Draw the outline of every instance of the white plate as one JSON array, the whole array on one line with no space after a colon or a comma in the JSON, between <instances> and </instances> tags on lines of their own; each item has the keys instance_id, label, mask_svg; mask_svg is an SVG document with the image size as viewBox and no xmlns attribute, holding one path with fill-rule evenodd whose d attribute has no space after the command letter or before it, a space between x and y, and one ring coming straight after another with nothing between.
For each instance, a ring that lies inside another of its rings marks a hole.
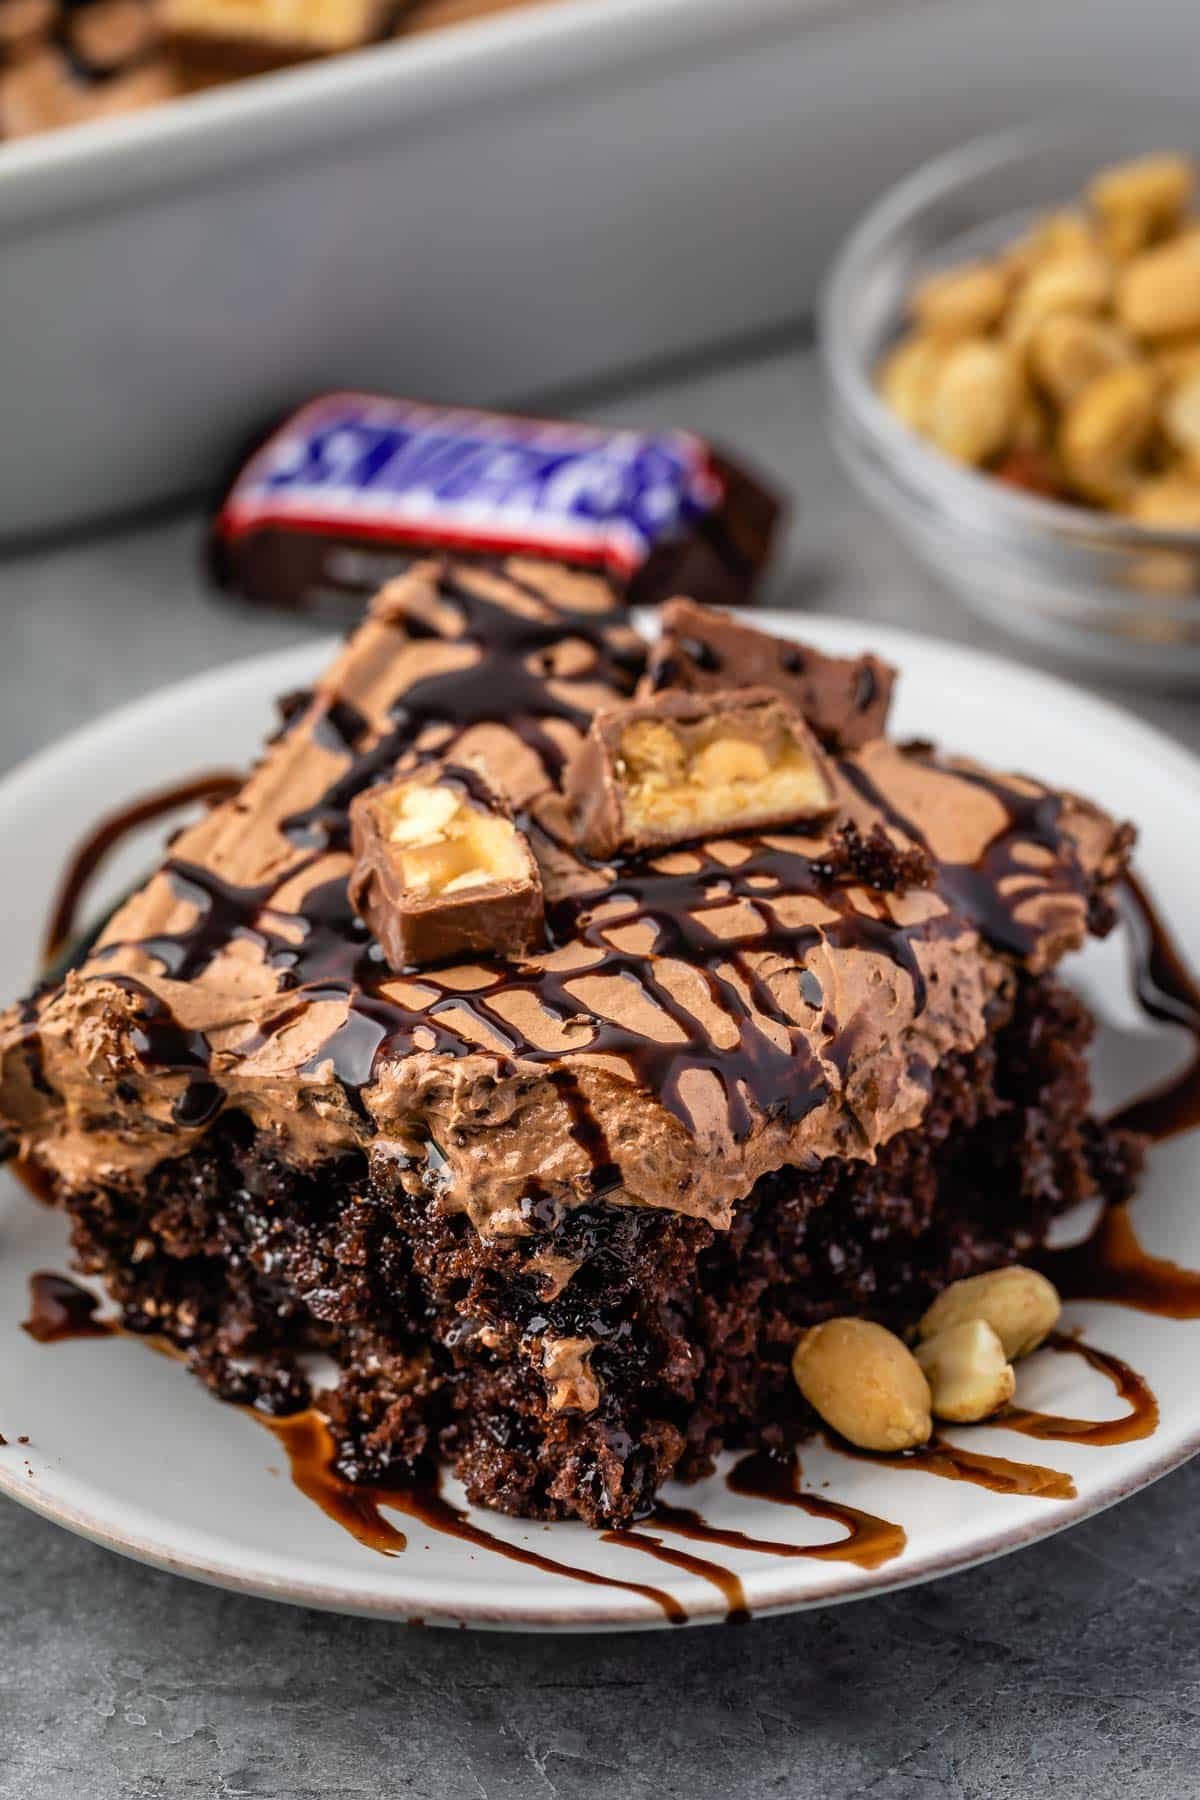
<instances>
[{"instance_id":1,"label":"white plate","mask_svg":"<svg viewBox=\"0 0 1200 1800\"><path fill-rule=\"evenodd\" d=\"M532 1569L398 1518L410 1537L407 1553L388 1558L356 1541L292 1486L280 1446L253 1417L217 1403L179 1366L126 1337L38 1346L21 1329L32 1271L66 1269L64 1221L31 1203L12 1176L0 1173L0 1433L0 1489L71 1529L146 1562L235 1589L346 1612L507 1627L600 1628L663 1624L662 1609L639 1594ZM690 1543L655 1524L646 1528L666 1554L693 1553L736 1573L754 1614L850 1599L947 1572L1025 1544L1110 1505L1185 1460L1200 1446L1200 1393L1193 1378L1200 1322L1167 1321L1113 1305L1069 1304L1065 1322L1134 1366L1153 1386L1163 1416L1147 1440L1107 1448L1036 1442L992 1425L947 1434L973 1450L1069 1472L1078 1498L1063 1501L999 1494L920 1472L853 1460L813 1443L802 1452L805 1487L903 1525L908 1547L878 1569ZM884 629L802 617L795 631L835 651L873 647L902 666L896 728L1085 791L1142 826L1140 862L1185 948L1200 961L1200 923L1190 902L1200 887L1200 845L1195 832L1200 766L1172 743L1108 705L1010 664ZM136 793L200 769L249 761L273 717L273 696L309 683L331 654L327 643L258 659L187 683L129 707L37 758L0 786L0 830L6 885L0 992L12 996L26 987L49 898L68 848L105 812ZM1131 1003L1121 945L1113 939L1078 958L1071 975L1104 1020L1096 1061L1101 1106L1153 1081L1183 1059L1179 1035L1151 1028ZM607 1577L666 1589L695 1621L724 1618L729 1603L713 1578L570 1524L547 1527L475 1512L471 1517L508 1542ZM1148 1249L1200 1269L1200 1133L1155 1149L1133 1216ZM719 1527L779 1543L815 1544L842 1536L840 1528L780 1505L737 1498L718 1477L667 1496ZM1123 1410L1106 1383L1075 1358L1044 1351L1020 1367L1018 1399L1028 1406L1099 1419ZM114 895L148 864L152 844L129 845L100 888Z\"/></svg>"}]
</instances>

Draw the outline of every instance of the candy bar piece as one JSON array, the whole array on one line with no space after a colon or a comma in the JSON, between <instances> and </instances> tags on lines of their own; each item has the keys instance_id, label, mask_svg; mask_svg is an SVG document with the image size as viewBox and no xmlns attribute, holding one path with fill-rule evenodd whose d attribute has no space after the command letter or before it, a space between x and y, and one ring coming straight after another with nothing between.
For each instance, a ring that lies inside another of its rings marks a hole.
<instances>
[{"instance_id":1,"label":"candy bar piece","mask_svg":"<svg viewBox=\"0 0 1200 1800\"><path fill-rule=\"evenodd\" d=\"M257 68L265 69L331 53L363 47L383 34L392 8L383 0L161 0L161 23L169 42L186 55L213 56L235 66L227 72Z\"/></svg>"},{"instance_id":2,"label":"candy bar piece","mask_svg":"<svg viewBox=\"0 0 1200 1800\"><path fill-rule=\"evenodd\" d=\"M757 630L722 612L700 606L686 598L671 601L663 610L661 636L651 652L645 684L647 692L677 689L696 694L742 686L768 687L790 700L803 714L824 746L835 751L851 751L884 733L896 670L870 653L854 658L831 657L813 648Z\"/></svg>"},{"instance_id":3,"label":"candy bar piece","mask_svg":"<svg viewBox=\"0 0 1200 1800\"><path fill-rule=\"evenodd\" d=\"M567 788L581 848L597 857L677 843L708 834L751 831L827 818L836 808L835 790L828 762L803 717L790 703L766 688L693 695L665 692L598 714L568 776Z\"/></svg>"},{"instance_id":4,"label":"candy bar piece","mask_svg":"<svg viewBox=\"0 0 1200 1800\"><path fill-rule=\"evenodd\" d=\"M241 469L214 521L210 552L217 581L250 600L313 608L347 600L363 605L382 583L403 572L414 557L431 553L539 556L605 574L631 604L658 603L681 591L730 605L747 600L766 559L780 506L758 481L682 430L650 433L537 420L352 393L336 393L312 401L282 423ZM205 0L167 0L170 6L203 4Z\"/></svg>"},{"instance_id":5,"label":"candy bar piece","mask_svg":"<svg viewBox=\"0 0 1200 1800\"><path fill-rule=\"evenodd\" d=\"M518 958L539 945L543 936L543 899L540 875L529 846L505 805L475 771L432 763L389 785L367 789L350 808L351 838L355 861L349 884L350 900L379 943L390 966L397 971L475 952Z\"/></svg>"}]
</instances>

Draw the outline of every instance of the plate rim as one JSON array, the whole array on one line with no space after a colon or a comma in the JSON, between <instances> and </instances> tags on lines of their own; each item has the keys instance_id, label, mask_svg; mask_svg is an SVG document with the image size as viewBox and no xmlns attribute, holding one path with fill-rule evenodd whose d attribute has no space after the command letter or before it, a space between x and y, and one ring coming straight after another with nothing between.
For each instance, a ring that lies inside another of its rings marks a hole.
<instances>
[{"instance_id":1,"label":"plate rim","mask_svg":"<svg viewBox=\"0 0 1200 1800\"><path fill-rule=\"evenodd\" d=\"M69 1499L48 1495L6 1460L0 1460L0 1493L73 1533L141 1564L238 1593L347 1615L485 1629L611 1631L668 1628L669 1622L645 1599L580 1591L577 1600L476 1601L468 1590L453 1599L439 1577L440 1593L407 1592L371 1594L333 1581L250 1573L235 1562L200 1551L188 1555L147 1532L121 1528ZM1141 1491L1200 1453L1200 1412L1193 1427L1129 1473L1110 1475L1096 1491L1057 1504L1053 1513L997 1528L974 1540L970 1548L927 1552L913 1567L873 1570L852 1587L826 1587L810 1566L780 1558L742 1576L754 1619L866 1599L970 1569L1057 1534ZM985 678L991 673L1023 682L1031 703L1068 700L1169 766L1175 776L1200 792L1200 758L1160 729L1105 696L1010 658L902 627L873 621L769 609L746 609L738 615L754 625L844 651L862 645L899 663L902 680L906 657L916 656ZM0 780L0 818L116 735L142 730L161 715L229 699L231 686L267 703L299 679L318 679L342 641L336 633L231 661L153 690L89 721L20 762ZM719 1622L727 1616L728 1604L706 1581L688 1593L688 1626ZM652 631L656 614L642 614L637 621ZM112 794L111 809L120 808L125 793Z\"/></svg>"}]
</instances>

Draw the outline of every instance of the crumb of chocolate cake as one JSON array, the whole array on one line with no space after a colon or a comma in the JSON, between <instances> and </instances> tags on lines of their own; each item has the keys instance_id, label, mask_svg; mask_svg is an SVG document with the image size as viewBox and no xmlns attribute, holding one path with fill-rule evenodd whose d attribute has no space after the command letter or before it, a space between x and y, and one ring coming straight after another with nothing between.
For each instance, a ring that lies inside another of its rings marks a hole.
<instances>
[{"instance_id":1,"label":"crumb of chocolate cake","mask_svg":"<svg viewBox=\"0 0 1200 1800\"><path fill-rule=\"evenodd\" d=\"M931 887L936 875L935 866L927 850L913 843L898 845L888 835L882 824L876 820L865 834L850 820L837 827L835 842L829 854L814 860L814 869L822 880L832 885L838 882L854 882L879 892L903 894L912 889Z\"/></svg>"}]
</instances>

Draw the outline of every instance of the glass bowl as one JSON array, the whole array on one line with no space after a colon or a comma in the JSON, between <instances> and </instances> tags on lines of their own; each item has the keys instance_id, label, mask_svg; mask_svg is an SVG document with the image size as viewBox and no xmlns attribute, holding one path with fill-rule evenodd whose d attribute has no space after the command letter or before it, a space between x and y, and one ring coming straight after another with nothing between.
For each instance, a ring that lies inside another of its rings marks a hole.
<instances>
[{"instance_id":1,"label":"glass bowl","mask_svg":"<svg viewBox=\"0 0 1200 1800\"><path fill-rule=\"evenodd\" d=\"M1200 685L1200 531L1150 528L1121 517L1036 497L957 464L902 424L874 390L874 371L903 323L907 296L915 280L930 269L997 250L1022 234L1040 214L1073 204L1098 168L1156 149L1189 150L1195 123L1178 115L1116 112L1016 130L971 143L925 165L884 196L850 235L820 297L819 326L833 442L860 491L891 520L925 564L968 608L1047 651L1131 682Z\"/></svg>"}]
</instances>

